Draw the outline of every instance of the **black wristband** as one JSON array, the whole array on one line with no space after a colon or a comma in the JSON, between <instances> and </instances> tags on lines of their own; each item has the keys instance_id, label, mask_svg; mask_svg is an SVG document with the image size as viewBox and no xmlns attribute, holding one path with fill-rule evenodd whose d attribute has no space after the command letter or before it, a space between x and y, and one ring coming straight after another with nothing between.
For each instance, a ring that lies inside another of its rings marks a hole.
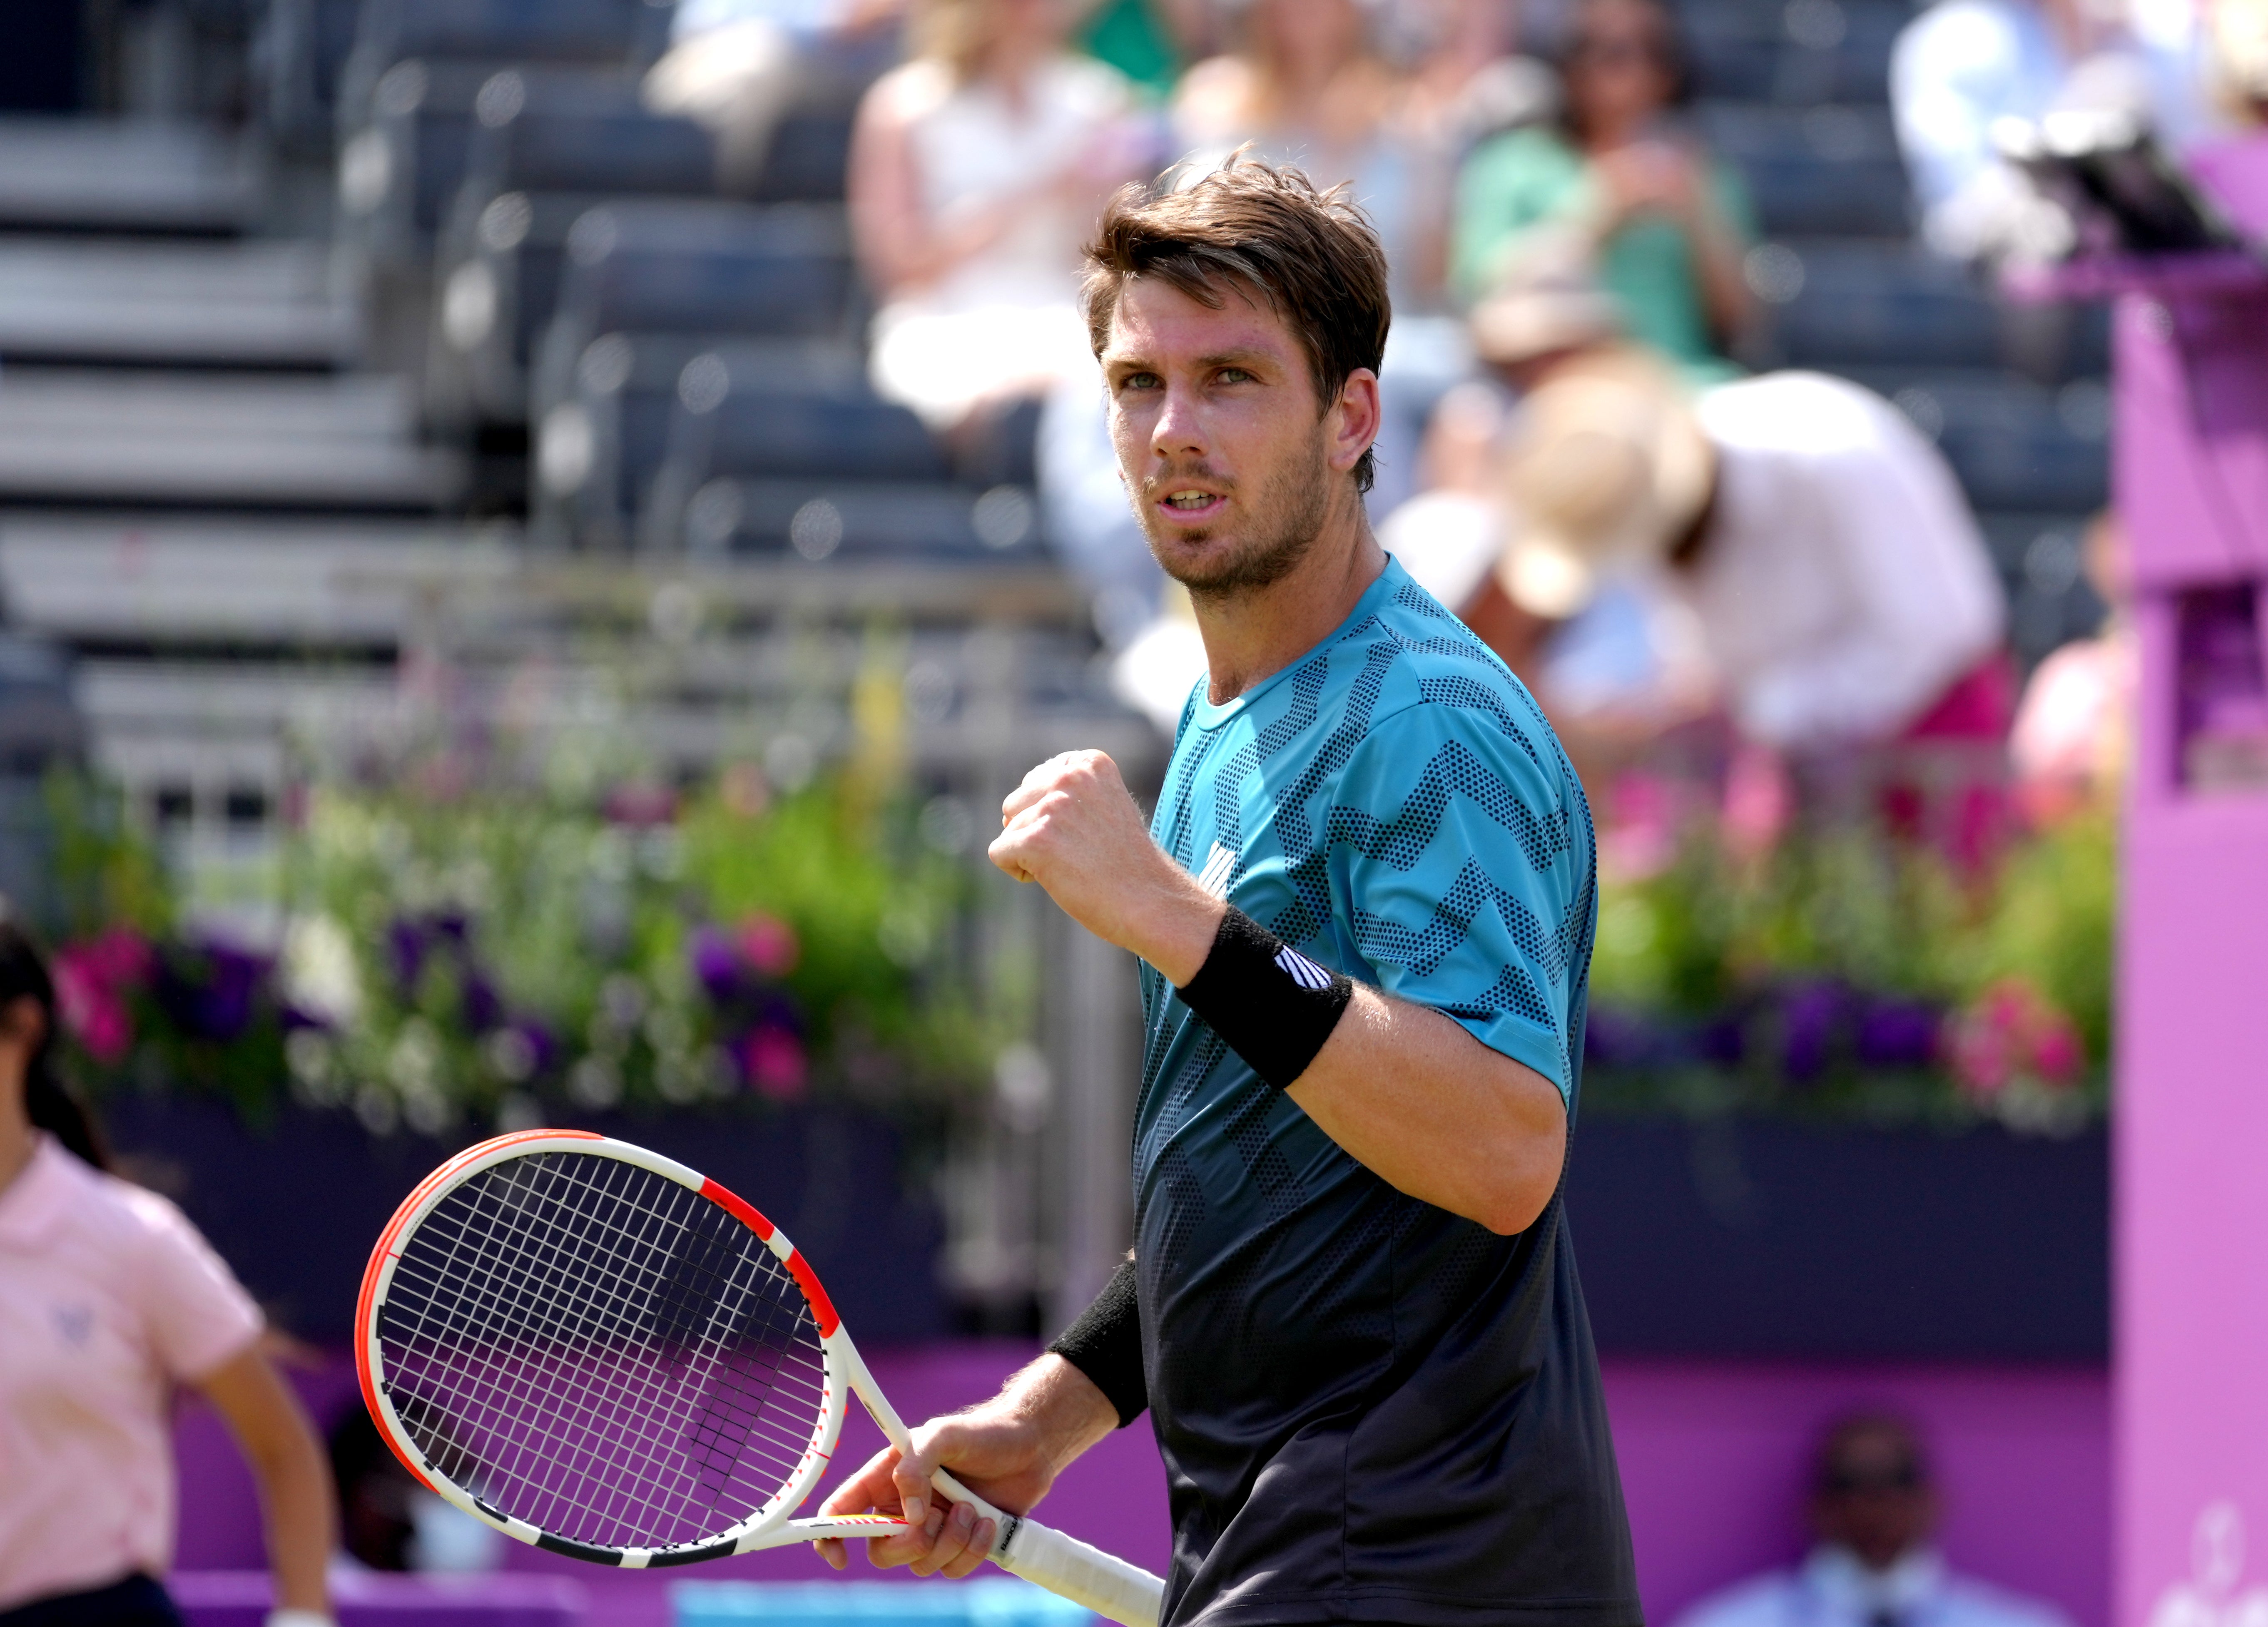
<instances>
[{"instance_id":1,"label":"black wristband","mask_svg":"<svg viewBox=\"0 0 2268 1627\"><path fill-rule=\"evenodd\" d=\"M1048 1349L1080 1370L1103 1394L1116 1410L1121 1429L1134 1421L1148 1406L1140 1335L1138 1288L1134 1263L1130 1260L1123 1263L1089 1307Z\"/></svg>"},{"instance_id":2,"label":"black wristband","mask_svg":"<svg viewBox=\"0 0 2268 1627\"><path fill-rule=\"evenodd\" d=\"M1278 1089L1288 1088L1305 1071L1330 1035L1352 998L1352 980L1326 969L1278 939L1233 906L1226 913L1206 961L1190 982L1177 991L1182 1000L1266 1082Z\"/></svg>"}]
</instances>

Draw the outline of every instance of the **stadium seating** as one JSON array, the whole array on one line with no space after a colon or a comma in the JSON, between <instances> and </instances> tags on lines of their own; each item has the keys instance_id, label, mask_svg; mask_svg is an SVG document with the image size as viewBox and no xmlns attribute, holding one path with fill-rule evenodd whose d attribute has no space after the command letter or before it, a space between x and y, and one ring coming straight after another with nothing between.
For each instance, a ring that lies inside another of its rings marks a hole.
<instances>
[{"instance_id":1,"label":"stadium seating","mask_svg":"<svg viewBox=\"0 0 2268 1627\"><path fill-rule=\"evenodd\" d=\"M721 366L744 377L770 376L792 394L848 394L857 389L864 370L855 346L836 340L744 340L721 347L707 335L609 332L590 342L566 372L565 387L537 414L532 476L532 531L545 544L604 552L624 547L652 495L652 482L666 453L670 423L688 364L705 355L713 358L705 369L696 369L692 388L697 398L703 372Z\"/></svg>"},{"instance_id":2,"label":"stadium seating","mask_svg":"<svg viewBox=\"0 0 2268 1627\"><path fill-rule=\"evenodd\" d=\"M1696 89L1705 99L1800 105L1887 99L1889 56L1898 29L1911 12L1894 0L1712 0L1705 4L1689 2L1676 9L1695 63Z\"/></svg>"},{"instance_id":3,"label":"stadium seating","mask_svg":"<svg viewBox=\"0 0 2268 1627\"><path fill-rule=\"evenodd\" d=\"M628 113L636 111L637 82L617 69L496 68L483 63L409 59L394 64L379 81L364 123L342 136L338 168L338 229L342 244L377 269L413 271L422 276L450 206L465 179L476 131L484 121L518 117L525 109Z\"/></svg>"},{"instance_id":4,"label":"stadium seating","mask_svg":"<svg viewBox=\"0 0 2268 1627\"><path fill-rule=\"evenodd\" d=\"M833 388L792 388L777 368L711 352L688 364L672 407L665 457L640 523L640 545L649 552L715 557L735 554L799 556L814 563L841 556L918 555L981 559L1029 549L1037 543L1036 506L1027 490L1007 484L983 490L954 482L946 449L908 409L874 397L860 381Z\"/></svg>"},{"instance_id":5,"label":"stadium seating","mask_svg":"<svg viewBox=\"0 0 2268 1627\"><path fill-rule=\"evenodd\" d=\"M651 63L666 43L672 9L637 0L364 0L354 47L340 73L337 116L342 136L363 127L381 77L397 63L409 59L484 64L490 70L534 63L571 64L621 69Z\"/></svg>"},{"instance_id":6,"label":"stadium seating","mask_svg":"<svg viewBox=\"0 0 2268 1627\"><path fill-rule=\"evenodd\" d=\"M1849 236L1904 239L1911 228L1906 182L1888 113L1877 107L1829 104L1806 108L1740 103L1707 103L1697 110L1696 125L1712 149L1743 173L1764 232L1773 236Z\"/></svg>"},{"instance_id":7,"label":"stadium seating","mask_svg":"<svg viewBox=\"0 0 2268 1627\"><path fill-rule=\"evenodd\" d=\"M1780 364L1845 372L1854 367L1973 367L1992 365L2000 353L2000 320L1996 306L1971 274L1901 243L1800 240L1770 245L1749 256L1750 283L1772 306L1773 360Z\"/></svg>"},{"instance_id":8,"label":"stadium seating","mask_svg":"<svg viewBox=\"0 0 2268 1627\"><path fill-rule=\"evenodd\" d=\"M543 340L536 370L534 408L539 413L563 396L569 375L592 343L605 335L814 338L849 336L853 287L848 237L839 208L645 202L612 205L579 236L552 322Z\"/></svg>"}]
</instances>

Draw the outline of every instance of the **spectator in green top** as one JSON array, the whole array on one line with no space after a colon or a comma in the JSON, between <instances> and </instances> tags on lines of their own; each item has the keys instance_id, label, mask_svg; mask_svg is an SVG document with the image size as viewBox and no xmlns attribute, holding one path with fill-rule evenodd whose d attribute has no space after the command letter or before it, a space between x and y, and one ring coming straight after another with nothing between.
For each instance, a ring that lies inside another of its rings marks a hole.
<instances>
[{"instance_id":1,"label":"spectator in green top","mask_svg":"<svg viewBox=\"0 0 2268 1627\"><path fill-rule=\"evenodd\" d=\"M1531 255L1590 261L1599 285L1618 302L1627 334L1665 355L1700 381L1713 382L1738 373L1726 354L1749 322L1751 308L1742 263L1754 233L1749 202L1738 176L1669 122L1673 108L1687 95L1687 71L1670 18L1654 0L1580 0L1559 53L1565 99L1557 126L1513 130L1484 144L1466 164L1459 181L1451 272L1460 294L1477 300Z\"/></svg>"},{"instance_id":2,"label":"spectator in green top","mask_svg":"<svg viewBox=\"0 0 2268 1627\"><path fill-rule=\"evenodd\" d=\"M1203 54L1211 20L1204 0L1097 0L1080 33L1080 43L1086 51L1120 70L1150 102L1161 104L1169 97L1183 67Z\"/></svg>"}]
</instances>

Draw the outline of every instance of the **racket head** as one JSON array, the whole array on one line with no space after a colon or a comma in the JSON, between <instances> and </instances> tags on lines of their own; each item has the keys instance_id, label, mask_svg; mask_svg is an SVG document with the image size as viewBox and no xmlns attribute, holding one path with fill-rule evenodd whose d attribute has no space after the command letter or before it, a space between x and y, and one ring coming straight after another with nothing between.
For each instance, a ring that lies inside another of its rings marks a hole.
<instances>
[{"instance_id":1,"label":"racket head","mask_svg":"<svg viewBox=\"0 0 2268 1627\"><path fill-rule=\"evenodd\" d=\"M785 1236L749 1204L687 1167L637 1146L580 1130L535 1130L495 1137L452 1158L411 1191L381 1234L365 1271L356 1312L356 1353L364 1402L388 1446L420 1483L509 1536L574 1557L632 1568L688 1563L761 1546L814 1488L837 1443L846 1406L845 1361L856 1361L822 1286Z\"/></svg>"}]
</instances>

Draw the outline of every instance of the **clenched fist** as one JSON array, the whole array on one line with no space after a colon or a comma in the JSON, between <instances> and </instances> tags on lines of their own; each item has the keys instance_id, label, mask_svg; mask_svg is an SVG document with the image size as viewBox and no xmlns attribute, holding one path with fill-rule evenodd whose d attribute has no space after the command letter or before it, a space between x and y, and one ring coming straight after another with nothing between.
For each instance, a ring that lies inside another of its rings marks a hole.
<instances>
[{"instance_id":1,"label":"clenched fist","mask_svg":"<svg viewBox=\"0 0 2268 1627\"><path fill-rule=\"evenodd\" d=\"M1179 987L1193 978L1209 953L1226 906L1204 893L1186 871L1156 845L1112 758L1099 750L1079 750L1061 755L1036 766L1003 804L1003 831L988 850L992 862L1012 878L1041 884L1066 913L1103 939L1137 953Z\"/></svg>"}]
</instances>

